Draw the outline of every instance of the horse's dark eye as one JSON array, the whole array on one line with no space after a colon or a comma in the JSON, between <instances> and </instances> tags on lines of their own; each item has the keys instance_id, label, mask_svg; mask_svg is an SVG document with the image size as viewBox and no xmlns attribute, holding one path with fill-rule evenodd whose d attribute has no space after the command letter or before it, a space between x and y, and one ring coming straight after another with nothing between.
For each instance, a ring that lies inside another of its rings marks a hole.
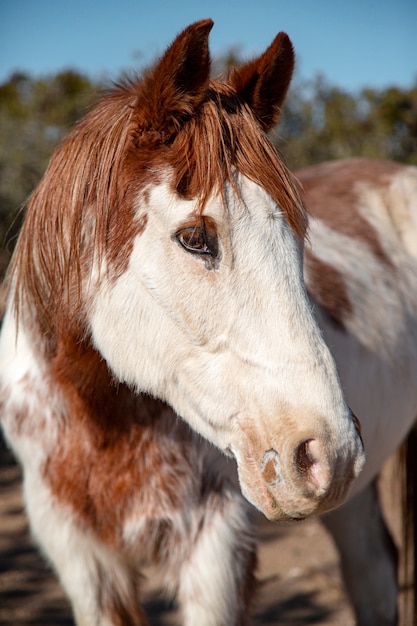
<instances>
[{"instance_id":1,"label":"horse's dark eye","mask_svg":"<svg viewBox=\"0 0 417 626\"><path fill-rule=\"evenodd\" d=\"M177 238L181 245L187 250L194 253L212 255L212 250L210 249L206 234L204 228L198 227L194 227L185 229L177 234Z\"/></svg>"},{"instance_id":2,"label":"horse's dark eye","mask_svg":"<svg viewBox=\"0 0 417 626\"><path fill-rule=\"evenodd\" d=\"M219 248L219 243L216 224L214 220L208 216L202 216L185 224L172 236L183 249L192 254L197 255L203 259L207 269L217 269L221 256Z\"/></svg>"}]
</instances>

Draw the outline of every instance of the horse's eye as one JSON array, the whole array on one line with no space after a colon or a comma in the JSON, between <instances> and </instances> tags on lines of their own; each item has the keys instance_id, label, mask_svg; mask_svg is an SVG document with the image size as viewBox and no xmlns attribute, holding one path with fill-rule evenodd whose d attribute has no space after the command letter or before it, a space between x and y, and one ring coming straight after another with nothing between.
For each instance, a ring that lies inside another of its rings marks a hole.
<instances>
[{"instance_id":1,"label":"horse's eye","mask_svg":"<svg viewBox=\"0 0 417 626\"><path fill-rule=\"evenodd\" d=\"M194 253L208 255L212 255L212 250L210 249L206 234L205 229L200 227L194 227L190 228L187 228L179 232L176 236L180 244L187 250Z\"/></svg>"},{"instance_id":2,"label":"horse's eye","mask_svg":"<svg viewBox=\"0 0 417 626\"><path fill-rule=\"evenodd\" d=\"M220 257L219 243L216 224L213 219L208 216L201 216L203 217L187 223L177 230L173 237L183 249L190 253L197 255L204 259L207 269L213 269L217 268Z\"/></svg>"}]
</instances>

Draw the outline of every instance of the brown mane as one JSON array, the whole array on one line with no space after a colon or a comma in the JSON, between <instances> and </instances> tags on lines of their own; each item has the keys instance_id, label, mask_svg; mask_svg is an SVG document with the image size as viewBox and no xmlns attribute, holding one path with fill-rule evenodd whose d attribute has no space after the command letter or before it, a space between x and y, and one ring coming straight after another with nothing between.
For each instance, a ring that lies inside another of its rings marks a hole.
<instances>
[{"instance_id":1,"label":"brown mane","mask_svg":"<svg viewBox=\"0 0 417 626\"><path fill-rule=\"evenodd\" d=\"M159 110L150 110L150 101L145 101L147 78L141 81L128 82L112 89L74 129L53 156L43 179L29 201L27 213L12 265L12 282L16 283L15 304L18 314L24 302L30 306L44 334L51 335L62 317L63 304L73 323L81 316L80 288L82 276L88 275L93 261L105 259L112 275L119 275L127 265L134 238L146 225L135 218L135 205L139 192L151 183L156 182L163 171L172 170L173 191L187 198L198 198L200 211L213 191L223 193L225 180L233 182L236 170L265 188L281 208L296 236L302 239L306 229L306 215L296 185L274 147L249 107L227 83L211 82L203 100L193 113L186 107L175 124L165 125L165 130L152 127L152 119L160 115Z\"/></svg>"}]
</instances>

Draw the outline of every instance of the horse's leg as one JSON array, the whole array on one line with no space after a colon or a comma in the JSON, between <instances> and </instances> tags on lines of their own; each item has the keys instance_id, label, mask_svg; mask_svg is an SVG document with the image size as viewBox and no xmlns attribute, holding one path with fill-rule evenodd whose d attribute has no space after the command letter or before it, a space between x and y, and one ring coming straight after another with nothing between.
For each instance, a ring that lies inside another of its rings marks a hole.
<instances>
[{"instance_id":1,"label":"horse's leg","mask_svg":"<svg viewBox=\"0 0 417 626\"><path fill-rule=\"evenodd\" d=\"M229 487L224 486L211 491L194 514L194 538L189 556L184 561L179 573L179 582L178 597L182 611L185 626L242 626L249 623L249 616L251 600L255 590L256 545L253 527L249 517L247 505L239 494Z\"/></svg>"},{"instance_id":2,"label":"horse's leg","mask_svg":"<svg viewBox=\"0 0 417 626\"><path fill-rule=\"evenodd\" d=\"M333 537L340 554L342 571L347 591L351 599L355 612L358 626L393 626L397 624L397 598L398 594L397 571L398 556L396 548L382 516L376 484L372 483L355 497L338 509L322 517L322 521Z\"/></svg>"},{"instance_id":3,"label":"horse's leg","mask_svg":"<svg viewBox=\"0 0 417 626\"><path fill-rule=\"evenodd\" d=\"M138 573L117 553L96 539L93 533L76 523L71 512L54 501L49 491L40 479L30 476L24 483L26 505L33 535L57 573L64 588L71 602L77 626L146 626L148 622L138 602L139 588Z\"/></svg>"}]
</instances>

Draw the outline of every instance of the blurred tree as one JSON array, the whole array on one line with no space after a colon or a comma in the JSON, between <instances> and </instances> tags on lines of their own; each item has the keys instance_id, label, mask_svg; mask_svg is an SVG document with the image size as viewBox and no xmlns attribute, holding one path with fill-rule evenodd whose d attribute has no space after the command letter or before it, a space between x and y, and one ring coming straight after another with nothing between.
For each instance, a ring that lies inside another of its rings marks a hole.
<instances>
[{"instance_id":1,"label":"blurred tree","mask_svg":"<svg viewBox=\"0 0 417 626\"><path fill-rule=\"evenodd\" d=\"M278 144L291 168L301 167L322 161L353 156L364 156L389 159L417 165L417 83L409 89L390 88L383 90L364 89L359 94L355 95L328 84L323 77L319 76L307 83L296 83L291 89L285 105L281 122L277 129L278 136L285 140L276 139Z\"/></svg>"},{"instance_id":2,"label":"blurred tree","mask_svg":"<svg viewBox=\"0 0 417 626\"><path fill-rule=\"evenodd\" d=\"M394 87L382 90L368 88L355 95L328 83L323 76L318 76L311 81L305 82L295 79L285 105L281 122L276 130L274 139L290 167L294 169L322 161L352 156L365 156L390 159L417 164L417 83L409 89ZM18 210L40 179L55 146L90 106L104 86L75 71L68 70L46 78L35 79L21 73L14 74L0 86L0 278L4 272L20 222ZM217 75L228 71L232 65L240 65L241 55L239 47L235 47L213 60L213 73Z\"/></svg>"},{"instance_id":3,"label":"blurred tree","mask_svg":"<svg viewBox=\"0 0 417 626\"><path fill-rule=\"evenodd\" d=\"M410 163L417 164L417 82L411 89L405 90L394 87L381 91L366 89L361 94L363 105L368 112L367 124L365 128L368 144L370 139L373 139L377 154L382 153L393 159Z\"/></svg>"},{"instance_id":4,"label":"blurred tree","mask_svg":"<svg viewBox=\"0 0 417 626\"><path fill-rule=\"evenodd\" d=\"M74 71L65 71L49 78L33 79L24 74L16 73L0 86L0 277L4 273L16 235L20 226L20 215L18 210L39 181L46 168L50 156L56 145L80 117L81 118L95 97L101 86L92 82L86 77Z\"/></svg>"},{"instance_id":5,"label":"blurred tree","mask_svg":"<svg viewBox=\"0 0 417 626\"><path fill-rule=\"evenodd\" d=\"M217 56L212 60L212 64L211 68L213 77L224 77L229 72L231 68L236 67L242 64L242 54L240 46L233 46L227 50L222 54Z\"/></svg>"}]
</instances>

